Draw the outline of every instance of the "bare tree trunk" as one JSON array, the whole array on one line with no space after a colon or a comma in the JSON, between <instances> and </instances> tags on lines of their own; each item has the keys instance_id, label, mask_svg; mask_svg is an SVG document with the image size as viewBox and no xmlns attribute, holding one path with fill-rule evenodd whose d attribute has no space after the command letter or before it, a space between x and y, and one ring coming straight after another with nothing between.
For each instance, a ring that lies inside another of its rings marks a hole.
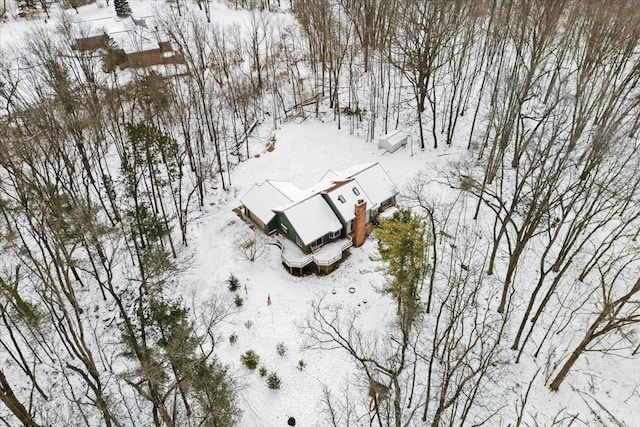
<instances>
[{"instance_id":1,"label":"bare tree trunk","mask_svg":"<svg viewBox=\"0 0 640 427\"><path fill-rule=\"evenodd\" d=\"M7 407L25 427L41 427L41 424L38 424L24 406L15 395L11 387L7 381L3 371L0 371L0 399Z\"/></svg>"}]
</instances>

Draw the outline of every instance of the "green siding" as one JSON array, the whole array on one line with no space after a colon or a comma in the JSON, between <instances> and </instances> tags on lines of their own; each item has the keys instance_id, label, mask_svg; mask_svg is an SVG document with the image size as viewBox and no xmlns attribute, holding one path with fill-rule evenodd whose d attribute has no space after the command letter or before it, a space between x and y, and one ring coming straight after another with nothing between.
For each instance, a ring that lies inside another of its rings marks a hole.
<instances>
[{"instance_id":1,"label":"green siding","mask_svg":"<svg viewBox=\"0 0 640 427\"><path fill-rule=\"evenodd\" d=\"M323 236L323 241L325 244L328 243L333 242L342 238L345 233L344 228L344 226L340 233L337 237L331 238L329 234Z\"/></svg>"},{"instance_id":2,"label":"green siding","mask_svg":"<svg viewBox=\"0 0 640 427\"><path fill-rule=\"evenodd\" d=\"M336 215L340 221L342 225L342 232L340 237L346 237L348 233L349 227L348 222L344 219L335 205L331 199L325 194L322 196L329 205ZM367 224L371 223L378 213L376 209L367 209L366 214L366 219L365 223ZM332 241L338 239L329 239L327 234L325 241ZM395 195L392 199L392 201L395 205Z\"/></svg>"},{"instance_id":3,"label":"green siding","mask_svg":"<svg viewBox=\"0 0 640 427\"><path fill-rule=\"evenodd\" d=\"M278 212L274 220L269 223L269 227L272 227L271 230L279 229L280 232L288 237L291 241L296 243L305 253L311 253L311 245L300 245L298 242L299 235L286 216L283 212ZM330 238L329 232L322 236L322 242L325 244L335 241L347 236L347 223L341 216L329 198L324 194L323 197L337 216L342 226L341 234L334 238ZM286 233L281 226L283 223L287 229Z\"/></svg>"},{"instance_id":4,"label":"green siding","mask_svg":"<svg viewBox=\"0 0 640 427\"><path fill-rule=\"evenodd\" d=\"M275 215L267 225L265 225L265 231L267 234L279 228L280 222L278 216L279 215Z\"/></svg>"}]
</instances>

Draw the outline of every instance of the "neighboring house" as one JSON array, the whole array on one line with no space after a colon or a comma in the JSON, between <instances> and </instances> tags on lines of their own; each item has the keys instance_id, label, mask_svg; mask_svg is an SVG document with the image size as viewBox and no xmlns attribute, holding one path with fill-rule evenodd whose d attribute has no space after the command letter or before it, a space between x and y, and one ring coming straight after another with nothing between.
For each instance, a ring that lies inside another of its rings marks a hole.
<instances>
[{"instance_id":1,"label":"neighboring house","mask_svg":"<svg viewBox=\"0 0 640 427\"><path fill-rule=\"evenodd\" d=\"M72 46L72 50L83 51L95 51L99 49L109 49L109 36L105 33L103 34L89 37L77 38Z\"/></svg>"},{"instance_id":2,"label":"neighboring house","mask_svg":"<svg viewBox=\"0 0 640 427\"><path fill-rule=\"evenodd\" d=\"M158 42L158 48L154 48L131 52L125 54L125 61L118 65L120 69L131 68L143 68L155 65L159 65L184 64L184 59L179 55L174 52L170 42L166 41Z\"/></svg>"},{"instance_id":3,"label":"neighboring house","mask_svg":"<svg viewBox=\"0 0 640 427\"><path fill-rule=\"evenodd\" d=\"M111 34L121 33L128 34L133 38L139 38L145 41L144 46L126 46L129 52L126 52L124 48L117 47L118 43L106 33L94 36L77 38L71 49L82 52L96 52L103 57L103 70L106 72L112 72L117 65L120 69L133 68L144 68L156 65L161 65L184 64L184 58L173 50L171 43L168 41L150 42L149 34L144 37L136 31L124 30L125 31L113 32ZM135 24L147 28L144 19L137 20L132 18ZM126 38L120 37L120 41L126 41Z\"/></svg>"},{"instance_id":4,"label":"neighboring house","mask_svg":"<svg viewBox=\"0 0 640 427\"><path fill-rule=\"evenodd\" d=\"M345 251L352 245L359 246L363 244L369 231L369 224L385 209L396 204L397 189L394 183L379 163L372 164L358 165L343 171L328 171L318 183L307 189L301 190L293 184L285 181L267 180L260 184L255 184L241 199L243 213L269 235L274 235L278 244L282 249L282 260L292 273L297 272L302 274L305 267L315 265L319 272L330 272L343 257Z\"/></svg>"}]
</instances>

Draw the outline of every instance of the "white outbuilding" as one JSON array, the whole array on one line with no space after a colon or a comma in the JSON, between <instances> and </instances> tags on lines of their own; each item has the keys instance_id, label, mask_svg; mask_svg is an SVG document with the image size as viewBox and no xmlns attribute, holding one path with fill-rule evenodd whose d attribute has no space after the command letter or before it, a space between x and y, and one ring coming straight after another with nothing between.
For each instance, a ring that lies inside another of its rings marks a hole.
<instances>
[{"instance_id":1,"label":"white outbuilding","mask_svg":"<svg viewBox=\"0 0 640 427\"><path fill-rule=\"evenodd\" d=\"M378 143L378 147L386 150L387 152L392 153L396 151L400 148L407 145L408 139L408 134L401 130L395 130L379 137Z\"/></svg>"}]
</instances>

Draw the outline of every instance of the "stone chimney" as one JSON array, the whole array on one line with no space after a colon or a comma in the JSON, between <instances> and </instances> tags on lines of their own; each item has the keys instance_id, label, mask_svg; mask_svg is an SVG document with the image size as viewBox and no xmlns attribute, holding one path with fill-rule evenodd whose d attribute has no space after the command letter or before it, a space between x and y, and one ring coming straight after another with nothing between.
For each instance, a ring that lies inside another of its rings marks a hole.
<instances>
[{"instance_id":1,"label":"stone chimney","mask_svg":"<svg viewBox=\"0 0 640 427\"><path fill-rule=\"evenodd\" d=\"M367 205L364 199L359 199L355 205L354 211L355 217L354 223L353 238L353 242L356 247L360 246L364 243L366 236L366 213Z\"/></svg>"}]
</instances>

